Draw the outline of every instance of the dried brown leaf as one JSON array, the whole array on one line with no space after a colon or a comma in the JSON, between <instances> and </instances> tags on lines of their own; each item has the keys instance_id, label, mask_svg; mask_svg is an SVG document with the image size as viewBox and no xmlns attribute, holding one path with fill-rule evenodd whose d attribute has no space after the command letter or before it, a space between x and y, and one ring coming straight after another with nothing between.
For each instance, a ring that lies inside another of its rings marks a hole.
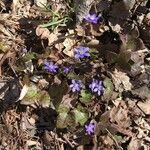
<instances>
[{"instance_id":1,"label":"dried brown leaf","mask_svg":"<svg viewBox=\"0 0 150 150\"><path fill-rule=\"evenodd\" d=\"M68 38L66 38L63 43L64 47L65 45L65 50L64 48L63 53L70 57L74 57L74 54L73 47L76 43L74 39Z\"/></svg>"},{"instance_id":2,"label":"dried brown leaf","mask_svg":"<svg viewBox=\"0 0 150 150\"><path fill-rule=\"evenodd\" d=\"M117 107L113 107L110 112L110 121L114 123L116 122L120 127L125 128L129 127L131 123L130 124L130 119L128 115L128 111L127 107L124 102L121 102L119 106Z\"/></svg>"},{"instance_id":3,"label":"dried brown leaf","mask_svg":"<svg viewBox=\"0 0 150 150\"><path fill-rule=\"evenodd\" d=\"M127 75L126 73L119 71L116 69L115 70L113 73L112 75L111 73L112 78L115 88L116 91L123 92L121 91L127 90L125 91L131 90L132 84L130 83L130 79Z\"/></svg>"},{"instance_id":4,"label":"dried brown leaf","mask_svg":"<svg viewBox=\"0 0 150 150\"><path fill-rule=\"evenodd\" d=\"M138 102L137 104L140 109L147 115L150 115L150 100L145 101L147 102Z\"/></svg>"},{"instance_id":5,"label":"dried brown leaf","mask_svg":"<svg viewBox=\"0 0 150 150\"><path fill-rule=\"evenodd\" d=\"M36 35L41 37L41 39L44 39L49 38L50 32L47 28L43 28L39 26L36 28Z\"/></svg>"},{"instance_id":6,"label":"dried brown leaf","mask_svg":"<svg viewBox=\"0 0 150 150\"><path fill-rule=\"evenodd\" d=\"M38 6L39 7L45 8L44 7L46 6L47 2L47 0L34 0L34 4Z\"/></svg>"},{"instance_id":7,"label":"dried brown leaf","mask_svg":"<svg viewBox=\"0 0 150 150\"><path fill-rule=\"evenodd\" d=\"M49 33L48 40L48 42L49 40L48 45L51 46L53 42L57 41L58 40L58 36L57 33L51 33L50 35Z\"/></svg>"},{"instance_id":8,"label":"dried brown leaf","mask_svg":"<svg viewBox=\"0 0 150 150\"><path fill-rule=\"evenodd\" d=\"M132 138L128 146L128 150L137 150L141 148L141 143L139 139L133 138Z\"/></svg>"}]
</instances>

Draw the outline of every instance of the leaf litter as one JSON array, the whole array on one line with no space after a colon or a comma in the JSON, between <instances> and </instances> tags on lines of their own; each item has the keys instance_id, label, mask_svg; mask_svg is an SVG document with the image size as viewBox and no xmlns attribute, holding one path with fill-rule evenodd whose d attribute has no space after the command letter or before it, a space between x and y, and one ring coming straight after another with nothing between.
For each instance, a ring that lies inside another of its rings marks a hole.
<instances>
[{"instance_id":1,"label":"leaf litter","mask_svg":"<svg viewBox=\"0 0 150 150\"><path fill-rule=\"evenodd\" d=\"M4 0L0 2L0 72L0 111L1 115L0 122L0 143L1 141L0 149L35 149L39 150L46 149L105 149L109 150L118 149L127 149L131 150L142 149L148 150L150 146L149 130L150 98L150 75L149 58L150 54L149 29L149 3L147 0L143 1L114 1L110 0L98 1L89 0L77 1L63 0L51 1L47 0L23 1L16 0L9 2ZM79 48L77 59L75 49ZM45 61L49 62L45 68Z\"/></svg>"}]
</instances>

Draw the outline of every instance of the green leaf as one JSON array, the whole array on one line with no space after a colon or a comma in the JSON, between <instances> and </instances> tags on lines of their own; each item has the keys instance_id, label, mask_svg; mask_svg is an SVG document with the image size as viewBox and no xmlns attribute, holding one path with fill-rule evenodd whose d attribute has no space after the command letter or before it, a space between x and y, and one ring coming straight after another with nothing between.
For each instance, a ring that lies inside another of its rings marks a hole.
<instances>
[{"instance_id":1,"label":"green leaf","mask_svg":"<svg viewBox=\"0 0 150 150\"><path fill-rule=\"evenodd\" d=\"M6 43L0 42L0 53L3 52L1 53L6 53L7 52L9 47L6 45L4 44Z\"/></svg>"},{"instance_id":2,"label":"green leaf","mask_svg":"<svg viewBox=\"0 0 150 150\"><path fill-rule=\"evenodd\" d=\"M58 109L58 113L59 113L57 117L56 126L58 128L63 128L70 127L74 125L75 125L75 119L71 112L70 113L70 109L67 107L63 105L60 105Z\"/></svg>"},{"instance_id":3,"label":"green leaf","mask_svg":"<svg viewBox=\"0 0 150 150\"><path fill-rule=\"evenodd\" d=\"M91 93L85 90L81 90L81 95L80 93L81 98L80 96L80 101L85 104L90 103L92 101L92 97Z\"/></svg>"},{"instance_id":4,"label":"green leaf","mask_svg":"<svg viewBox=\"0 0 150 150\"><path fill-rule=\"evenodd\" d=\"M64 112L68 113L70 110L70 108L62 104L60 105L59 106L57 110L58 113L64 113Z\"/></svg>"},{"instance_id":5,"label":"green leaf","mask_svg":"<svg viewBox=\"0 0 150 150\"><path fill-rule=\"evenodd\" d=\"M37 54L34 52L29 51L27 54L26 52L26 55L21 59L25 62L26 62L36 58Z\"/></svg>"},{"instance_id":6,"label":"green leaf","mask_svg":"<svg viewBox=\"0 0 150 150\"><path fill-rule=\"evenodd\" d=\"M81 106L77 106L79 107L73 110L73 111L75 118L76 123L79 123L82 127L88 119L89 118L89 114L86 109Z\"/></svg>"},{"instance_id":7,"label":"green leaf","mask_svg":"<svg viewBox=\"0 0 150 150\"><path fill-rule=\"evenodd\" d=\"M118 141L116 142L121 142L123 138L123 137L118 135L114 135L114 138Z\"/></svg>"},{"instance_id":8,"label":"green leaf","mask_svg":"<svg viewBox=\"0 0 150 150\"><path fill-rule=\"evenodd\" d=\"M30 105L36 103L34 102L38 102L40 104L42 105L40 106L47 107L50 105L50 99L49 94L45 91L40 90L36 85L32 84L30 84L28 88L28 90L26 94L23 99L22 99L20 103L24 105Z\"/></svg>"},{"instance_id":9,"label":"green leaf","mask_svg":"<svg viewBox=\"0 0 150 150\"><path fill-rule=\"evenodd\" d=\"M114 86L111 80L112 79L106 78L103 83L104 83L105 88L104 93L103 95L104 99L109 100L110 99L114 89Z\"/></svg>"}]
</instances>

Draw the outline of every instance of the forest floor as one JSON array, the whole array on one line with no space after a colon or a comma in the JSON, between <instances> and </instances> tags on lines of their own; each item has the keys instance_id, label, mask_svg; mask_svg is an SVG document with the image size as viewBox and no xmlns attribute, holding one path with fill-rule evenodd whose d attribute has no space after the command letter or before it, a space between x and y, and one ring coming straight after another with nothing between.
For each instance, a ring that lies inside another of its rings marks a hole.
<instances>
[{"instance_id":1,"label":"forest floor","mask_svg":"<svg viewBox=\"0 0 150 150\"><path fill-rule=\"evenodd\" d=\"M14 0L10 1L6 0L1 0L0 3L0 115L0 150L150 150L150 2L147 0L81 0Z\"/></svg>"}]
</instances>

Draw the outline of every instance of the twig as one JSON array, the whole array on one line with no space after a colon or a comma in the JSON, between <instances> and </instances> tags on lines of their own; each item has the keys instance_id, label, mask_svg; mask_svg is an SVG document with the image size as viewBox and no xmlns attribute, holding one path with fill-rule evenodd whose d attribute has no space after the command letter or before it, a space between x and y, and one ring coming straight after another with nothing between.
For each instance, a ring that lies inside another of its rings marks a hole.
<instances>
[{"instance_id":1,"label":"twig","mask_svg":"<svg viewBox=\"0 0 150 150\"><path fill-rule=\"evenodd\" d=\"M66 136L65 134L62 138L68 143L71 148L74 148L74 145L70 142Z\"/></svg>"},{"instance_id":2,"label":"twig","mask_svg":"<svg viewBox=\"0 0 150 150\"><path fill-rule=\"evenodd\" d=\"M106 130L108 133L110 137L111 139L112 137L112 139L115 143L118 150L122 150L124 149L120 146L119 145L116 139L115 138L107 128Z\"/></svg>"}]
</instances>

